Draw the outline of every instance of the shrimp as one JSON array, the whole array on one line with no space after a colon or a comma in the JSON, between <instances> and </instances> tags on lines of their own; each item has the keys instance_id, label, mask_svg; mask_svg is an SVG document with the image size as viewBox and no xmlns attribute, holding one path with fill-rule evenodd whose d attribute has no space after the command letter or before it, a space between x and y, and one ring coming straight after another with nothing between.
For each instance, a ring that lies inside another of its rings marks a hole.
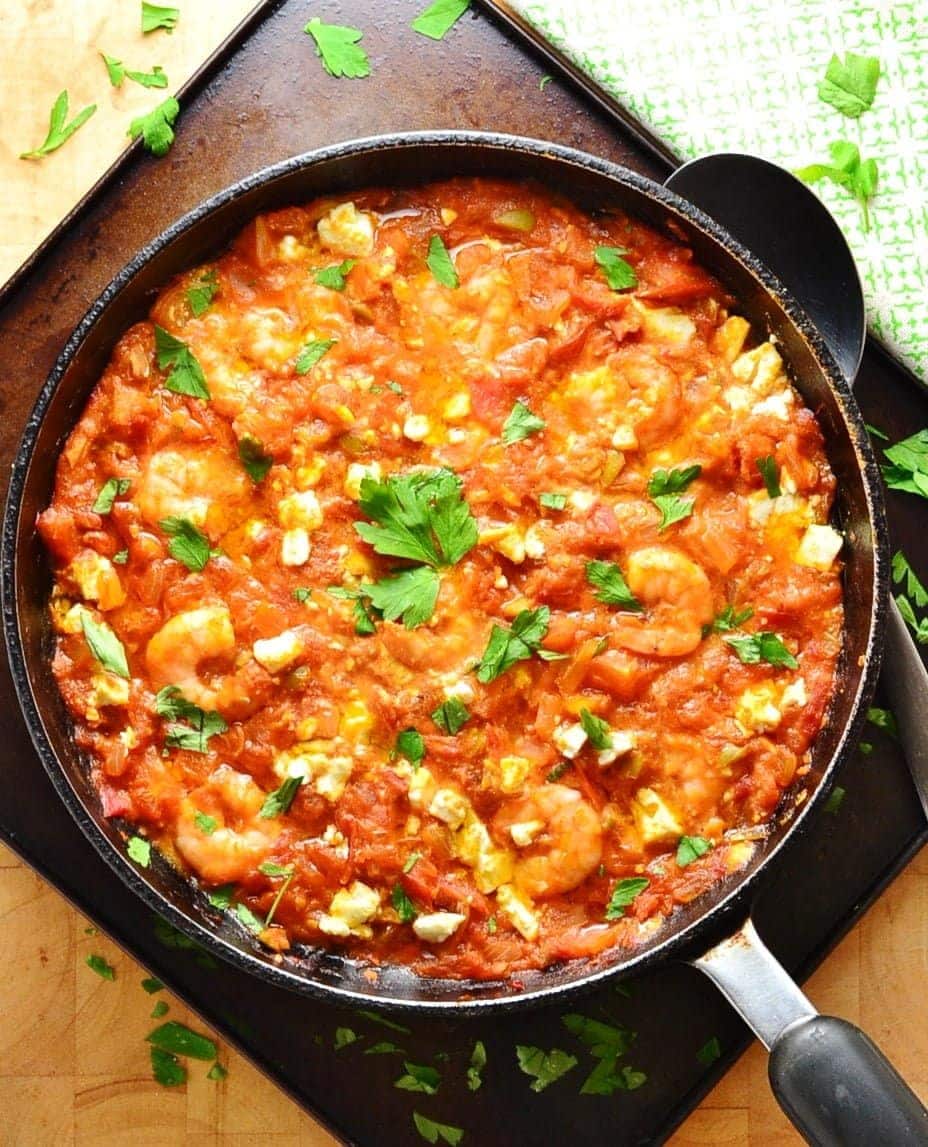
<instances>
[{"instance_id":1,"label":"shrimp","mask_svg":"<svg viewBox=\"0 0 928 1147\"><path fill-rule=\"evenodd\" d=\"M245 716L263 703L263 693L273 685L271 676L251 657L237 669L207 680L200 669L204 661L227 660L231 663L236 650L236 638L229 611L226 605L211 605L183 612L171 617L149 641L145 654L148 671L155 685L176 685L186 699L206 710L215 710L230 716Z\"/></svg>"},{"instance_id":2,"label":"shrimp","mask_svg":"<svg viewBox=\"0 0 928 1147\"><path fill-rule=\"evenodd\" d=\"M183 858L207 884L218 884L246 879L268 855L280 830L273 820L259 816L266 795L249 775L238 772L228 765L220 765L204 783L182 800L176 827L176 848ZM208 833L202 828L204 816L218 824Z\"/></svg>"},{"instance_id":3,"label":"shrimp","mask_svg":"<svg viewBox=\"0 0 928 1147\"><path fill-rule=\"evenodd\" d=\"M651 355L635 348L621 351L610 358L610 366L621 381L630 391L627 407L627 416L639 446L646 449L656 444L676 426L683 411L683 399L679 380L672 369Z\"/></svg>"},{"instance_id":4,"label":"shrimp","mask_svg":"<svg viewBox=\"0 0 928 1147\"><path fill-rule=\"evenodd\" d=\"M236 508L252 494L245 471L226 454L218 450L200 447L175 446L155 453L148 459L139 481L137 500L142 517L149 525L156 525L167 517L184 517L198 527L208 526L217 534L223 533L243 515Z\"/></svg>"},{"instance_id":5,"label":"shrimp","mask_svg":"<svg viewBox=\"0 0 928 1147\"><path fill-rule=\"evenodd\" d=\"M602 855L602 829L599 814L575 789L552 782L536 788L524 796L504 806L495 817L494 828L520 845L512 880L518 889L533 899L556 896L578 887L599 865Z\"/></svg>"},{"instance_id":6,"label":"shrimp","mask_svg":"<svg viewBox=\"0 0 928 1147\"><path fill-rule=\"evenodd\" d=\"M666 546L650 546L632 552L626 565L626 581L633 594L647 609L646 615L618 614L613 622L612 637L615 644L636 653L661 657L680 657L692 652L700 643L703 626L712 620L714 612L710 581L701 566L679 551Z\"/></svg>"}]
</instances>

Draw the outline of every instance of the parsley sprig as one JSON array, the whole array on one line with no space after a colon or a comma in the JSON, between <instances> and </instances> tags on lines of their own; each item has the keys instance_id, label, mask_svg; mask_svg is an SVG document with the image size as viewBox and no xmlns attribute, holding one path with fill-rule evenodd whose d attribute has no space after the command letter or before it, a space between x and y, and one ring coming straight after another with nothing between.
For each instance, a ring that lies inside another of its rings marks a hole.
<instances>
[{"instance_id":1,"label":"parsley sprig","mask_svg":"<svg viewBox=\"0 0 928 1147\"><path fill-rule=\"evenodd\" d=\"M133 140L141 136L144 147L155 156L162 157L168 152L174 140L173 126L181 107L175 97L169 97L149 112L132 120L127 133Z\"/></svg>"},{"instance_id":2,"label":"parsley sprig","mask_svg":"<svg viewBox=\"0 0 928 1147\"><path fill-rule=\"evenodd\" d=\"M326 23L314 16L304 27L304 32L315 41L316 51L322 62L325 70L329 75L338 78L363 78L370 75L370 64L366 51L359 46L363 36L362 30L352 27Z\"/></svg>"},{"instance_id":3,"label":"parsley sprig","mask_svg":"<svg viewBox=\"0 0 928 1147\"><path fill-rule=\"evenodd\" d=\"M650 477L647 488L648 495L661 512L662 518L658 530L663 531L671 525L688 517L693 513L695 498L687 498L678 496L701 474L701 466L696 464L689 466L676 468L669 470L662 468L655 469Z\"/></svg>"},{"instance_id":4,"label":"parsley sprig","mask_svg":"<svg viewBox=\"0 0 928 1147\"><path fill-rule=\"evenodd\" d=\"M638 285L638 279L634 268L621 257L629 252L625 248L600 245L594 249L594 259L596 263L602 270L610 289L617 291L627 290Z\"/></svg>"},{"instance_id":5,"label":"parsley sprig","mask_svg":"<svg viewBox=\"0 0 928 1147\"><path fill-rule=\"evenodd\" d=\"M522 610L516 616L510 630L494 623L487 646L476 669L477 679L485 684L494 680L518 661L530 659L536 653L545 660L560 658L559 654L541 649L541 643L547 633L550 619L550 610L546 605L533 610Z\"/></svg>"},{"instance_id":6,"label":"parsley sprig","mask_svg":"<svg viewBox=\"0 0 928 1147\"><path fill-rule=\"evenodd\" d=\"M889 489L915 494L928 499L928 429L923 429L883 451L890 465L883 465L882 470L885 483Z\"/></svg>"},{"instance_id":7,"label":"parsley sprig","mask_svg":"<svg viewBox=\"0 0 928 1147\"><path fill-rule=\"evenodd\" d=\"M225 732L228 727L223 717L216 711L205 711L185 698L178 686L168 685L161 689L155 699L156 712L168 722L165 744L167 748L176 748L202 753L209 752L209 740L212 736Z\"/></svg>"},{"instance_id":8,"label":"parsley sprig","mask_svg":"<svg viewBox=\"0 0 928 1147\"><path fill-rule=\"evenodd\" d=\"M643 608L629 588L619 566L613 562L594 559L586 563L585 572L588 583L596 588L595 598L600 601L629 611L640 612Z\"/></svg>"},{"instance_id":9,"label":"parsley sprig","mask_svg":"<svg viewBox=\"0 0 928 1147\"><path fill-rule=\"evenodd\" d=\"M631 877L619 880L614 887L605 911L605 920L615 920L624 916L626 908L630 906L640 893L644 891L649 885L649 879L642 877Z\"/></svg>"},{"instance_id":10,"label":"parsley sprig","mask_svg":"<svg viewBox=\"0 0 928 1147\"><path fill-rule=\"evenodd\" d=\"M413 20L411 26L413 30L424 36L437 41L442 39L452 27L469 8L471 0L436 0Z\"/></svg>"},{"instance_id":11,"label":"parsley sprig","mask_svg":"<svg viewBox=\"0 0 928 1147\"><path fill-rule=\"evenodd\" d=\"M546 425L544 420L533 413L525 402L518 400L514 405L503 427L502 440L505 446L511 445L543 430Z\"/></svg>"},{"instance_id":12,"label":"parsley sprig","mask_svg":"<svg viewBox=\"0 0 928 1147\"><path fill-rule=\"evenodd\" d=\"M850 118L858 118L872 106L881 72L881 66L878 58L847 52L843 61L836 55L832 55L823 78L818 87L819 98Z\"/></svg>"},{"instance_id":13,"label":"parsley sprig","mask_svg":"<svg viewBox=\"0 0 928 1147\"><path fill-rule=\"evenodd\" d=\"M173 392L206 400L210 399L210 392L200 363L187 345L160 326L155 323L154 328L157 365L160 370L168 372L165 388Z\"/></svg>"},{"instance_id":14,"label":"parsley sprig","mask_svg":"<svg viewBox=\"0 0 928 1147\"><path fill-rule=\"evenodd\" d=\"M928 608L928 592L901 550L893 555L891 569L894 584L902 587L902 591L896 594L895 600L900 612L912 631L919 644L928 644L928 617L918 617L914 611Z\"/></svg>"},{"instance_id":15,"label":"parsley sprig","mask_svg":"<svg viewBox=\"0 0 928 1147\"><path fill-rule=\"evenodd\" d=\"M743 664L754 664L764 661L776 667L796 669L799 663L777 634L766 630L751 634L730 634L723 636L723 640L731 647Z\"/></svg>"},{"instance_id":16,"label":"parsley sprig","mask_svg":"<svg viewBox=\"0 0 928 1147\"><path fill-rule=\"evenodd\" d=\"M861 207L863 230L869 232L869 203L877 191L878 171L875 159L862 159L857 144L844 140L836 140L829 145L831 164L815 163L796 170L794 174L804 182L811 183L827 180L849 191Z\"/></svg>"},{"instance_id":17,"label":"parsley sprig","mask_svg":"<svg viewBox=\"0 0 928 1147\"><path fill-rule=\"evenodd\" d=\"M66 122L69 108L68 92L64 89L56 99L50 114L49 127L46 139L37 149L20 154L21 159L41 159L61 147L96 111L96 104L89 105L80 111L70 122Z\"/></svg>"},{"instance_id":18,"label":"parsley sprig","mask_svg":"<svg viewBox=\"0 0 928 1147\"><path fill-rule=\"evenodd\" d=\"M86 642L96 660L108 671L126 680L130 678L125 649L120 640L106 622L96 620L88 610L82 609L80 615L81 625Z\"/></svg>"}]
</instances>

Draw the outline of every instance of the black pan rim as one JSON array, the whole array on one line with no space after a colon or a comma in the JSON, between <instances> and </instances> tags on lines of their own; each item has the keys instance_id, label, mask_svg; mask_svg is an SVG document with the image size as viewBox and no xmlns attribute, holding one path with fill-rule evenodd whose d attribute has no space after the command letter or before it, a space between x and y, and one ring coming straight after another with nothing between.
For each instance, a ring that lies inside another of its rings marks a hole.
<instances>
[{"instance_id":1,"label":"black pan rim","mask_svg":"<svg viewBox=\"0 0 928 1147\"><path fill-rule=\"evenodd\" d=\"M686 958L712 928L721 936L723 925L744 917L765 871L782 849L807 831L814 812L828 796L835 774L861 734L882 658L881 634L889 591L889 545L878 465L861 415L847 383L810 320L772 273L719 225L694 206L649 179L616 164L570 147L526 137L488 132L442 130L396 133L347 141L294 156L249 175L203 201L148 242L111 281L86 312L65 345L38 396L15 457L4 516L0 556L4 632L15 690L34 746L60 798L102 859L153 911L234 966L302 994L350 1005L368 1004L400 1012L462 1015L558 1003L599 986L604 980L624 978L663 958ZM543 986L522 992L466 999L467 988L490 987L461 980L462 999L407 998L338 987L281 967L229 942L173 906L107 839L83 805L52 749L29 679L16 602L19 572L15 558L22 497L42 419L73 357L112 300L154 256L210 214L241 195L321 163L381 151L430 147L522 152L592 171L658 202L725 248L781 307L808 346L836 396L848 428L864 490L874 556L871 616L864 664L848 718L814 792L796 811L790 826L753 871L736 882L723 898L684 928L644 951L633 953L616 966L595 969L569 983Z\"/></svg>"}]
</instances>

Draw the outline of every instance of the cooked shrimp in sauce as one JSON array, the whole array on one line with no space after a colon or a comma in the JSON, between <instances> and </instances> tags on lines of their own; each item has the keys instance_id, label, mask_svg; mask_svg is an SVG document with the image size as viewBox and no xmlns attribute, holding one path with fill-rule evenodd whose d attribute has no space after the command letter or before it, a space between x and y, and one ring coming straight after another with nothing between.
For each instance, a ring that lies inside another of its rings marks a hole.
<instances>
[{"instance_id":1,"label":"cooked shrimp in sauce","mask_svg":"<svg viewBox=\"0 0 928 1147\"><path fill-rule=\"evenodd\" d=\"M792 384L776 346L738 315L728 294L676 241L614 210L591 217L539 187L465 178L410 190L371 190L277 211L255 219L223 254L168 283L146 319L125 332L60 457L53 501L37 521L55 569L49 616L57 638L53 668L106 811L201 886L264 923L257 939L288 959L319 947L440 977L489 979L639 944L683 905L738 869L794 779L804 773L827 707L842 639L841 536L829 523L835 485L818 425Z\"/></svg>"}]
</instances>

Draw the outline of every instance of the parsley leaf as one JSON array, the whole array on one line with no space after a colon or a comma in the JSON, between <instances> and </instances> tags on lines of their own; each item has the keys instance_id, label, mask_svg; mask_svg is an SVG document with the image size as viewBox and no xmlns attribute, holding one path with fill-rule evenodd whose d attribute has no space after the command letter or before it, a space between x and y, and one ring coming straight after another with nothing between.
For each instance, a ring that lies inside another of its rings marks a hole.
<instances>
[{"instance_id":1,"label":"parsley leaf","mask_svg":"<svg viewBox=\"0 0 928 1147\"><path fill-rule=\"evenodd\" d=\"M460 699L452 696L447 699L431 713L432 720L447 734L453 736L457 734L470 717L470 712Z\"/></svg>"},{"instance_id":2,"label":"parsley leaf","mask_svg":"<svg viewBox=\"0 0 928 1147\"><path fill-rule=\"evenodd\" d=\"M436 0L413 20L411 27L420 34L434 40L441 40L470 6L470 0Z\"/></svg>"},{"instance_id":3,"label":"parsley leaf","mask_svg":"<svg viewBox=\"0 0 928 1147\"><path fill-rule=\"evenodd\" d=\"M565 494L551 492L553 493L543 493L539 495L539 502L542 507L560 511L566 508L567 498Z\"/></svg>"},{"instance_id":4,"label":"parsley leaf","mask_svg":"<svg viewBox=\"0 0 928 1147\"><path fill-rule=\"evenodd\" d=\"M171 517L160 520L159 526L171 539L168 545L168 550L172 557L183 564L191 571L198 572L204 569L211 555L209 540L203 532L189 519L181 517Z\"/></svg>"},{"instance_id":5,"label":"parsley leaf","mask_svg":"<svg viewBox=\"0 0 928 1147\"><path fill-rule=\"evenodd\" d=\"M390 1030L407 1035L412 1034L409 1028L395 1022L375 1011L366 1009L358 1009L357 1014L371 1022L378 1024Z\"/></svg>"},{"instance_id":6,"label":"parsley leaf","mask_svg":"<svg viewBox=\"0 0 928 1147\"><path fill-rule=\"evenodd\" d=\"M654 471L649 480L647 489L648 495L661 512L662 519L658 529L662 531L671 525L688 517L692 514L695 502L695 498L681 498L676 495L684 491L701 472L700 464L668 470L659 468Z\"/></svg>"},{"instance_id":7,"label":"parsley leaf","mask_svg":"<svg viewBox=\"0 0 928 1147\"><path fill-rule=\"evenodd\" d=\"M260 934L264 929L265 925L255 915L247 905L243 903L237 903L234 907L235 914L244 926L251 932L256 935Z\"/></svg>"},{"instance_id":8,"label":"parsley leaf","mask_svg":"<svg viewBox=\"0 0 928 1147\"><path fill-rule=\"evenodd\" d=\"M451 1125L439 1123L424 1116L417 1112L413 1112L413 1119L414 1124L421 1137L431 1144L439 1143L439 1139L450 1147L455 1147L462 1142L464 1133L463 1129Z\"/></svg>"},{"instance_id":9,"label":"parsley leaf","mask_svg":"<svg viewBox=\"0 0 928 1147\"><path fill-rule=\"evenodd\" d=\"M837 813L842 804L846 794L846 790L840 786L836 786L829 795L824 806L823 812L833 814Z\"/></svg>"},{"instance_id":10,"label":"parsley leaf","mask_svg":"<svg viewBox=\"0 0 928 1147\"><path fill-rule=\"evenodd\" d=\"M460 283L454 264L442 238L437 234L433 234L430 238L426 262L433 276L438 283L452 289L457 288Z\"/></svg>"},{"instance_id":11,"label":"parsley leaf","mask_svg":"<svg viewBox=\"0 0 928 1147\"><path fill-rule=\"evenodd\" d=\"M201 273L198 279L185 291L188 304L194 317L200 318L208 309L219 290L218 275L214 268Z\"/></svg>"},{"instance_id":12,"label":"parsley leaf","mask_svg":"<svg viewBox=\"0 0 928 1147\"><path fill-rule=\"evenodd\" d=\"M130 676L123 644L106 622L95 620L88 610L82 609L80 615L81 625L86 642L96 660L108 671L128 681Z\"/></svg>"},{"instance_id":13,"label":"parsley leaf","mask_svg":"<svg viewBox=\"0 0 928 1147\"><path fill-rule=\"evenodd\" d=\"M420 733L415 728L409 728L400 732L396 739L395 752L406 759L416 768L420 765L425 755L425 748L424 741Z\"/></svg>"},{"instance_id":14,"label":"parsley leaf","mask_svg":"<svg viewBox=\"0 0 928 1147\"><path fill-rule=\"evenodd\" d=\"M461 494L462 482L452 471L442 468L434 471L390 475L382 482L369 478L361 479L359 504L362 512L377 525L361 522L355 523L355 531L380 554L408 559L437 568L453 565L472 549L478 539L478 527L468 504Z\"/></svg>"},{"instance_id":15,"label":"parsley leaf","mask_svg":"<svg viewBox=\"0 0 928 1147\"><path fill-rule=\"evenodd\" d=\"M131 483L129 479L112 477L108 479L101 488L91 508L93 512L103 515L108 515L112 510L116 497L125 494L129 490Z\"/></svg>"},{"instance_id":16,"label":"parsley leaf","mask_svg":"<svg viewBox=\"0 0 928 1147\"><path fill-rule=\"evenodd\" d=\"M416 919L418 914L413 903L406 893L401 884L397 883L392 890L391 899L392 904L399 916L401 923L410 923Z\"/></svg>"},{"instance_id":17,"label":"parsley leaf","mask_svg":"<svg viewBox=\"0 0 928 1147\"><path fill-rule=\"evenodd\" d=\"M153 977L145 978L141 981L141 986L147 994L154 994L164 989L164 983L158 979Z\"/></svg>"},{"instance_id":18,"label":"parsley leaf","mask_svg":"<svg viewBox=\"0 0 928 1147\"><path fill-rule=\"evenodd\" d=\"M619 567L616 563L594 559L586 563L585 571L587 580L590 585L598 587L594 597L605 604L619 606L627 610L638 612L643 608L629 588Z\"/></svg>"},{"instance_id":19,"label":"parsley leaf","mask_svg":"<svg viewBox=\"0 0 928 1147\"><path fill-rule=\"evenodd\" d=\"M309 587L297 587L292 592L292 596L294 600L301 604L307 602L311 598L313 590Z\"/></svg>"},{"instance_id":20,"label":"parsley leaf","mask_svg":"<svg viewBox=\"0 0 928 1147\"><path fill-rule=\"evenodd\" d=\"M85 962L89 968L102 978L111 981L115 981L116 977L116 973L114 967L108 963L103 956L96 954L91 954L86 957Z\"/></svg>"},{"instance_id":21,"label":"parsley leaf","mask_svg":"<svg viewBox=\"0 0 928 1147\"><path fill-rule=\"evenodd\" d=\"M170 685L161 689L155 699L156 712L169 722L165 742L166 748L175 748L202 753L209 752L208 738L226 731L228 727L223 717L217 712L204 710L184 698L178 686Z\"/></svg>"},{"instance_id":22,"label":"parsley leaf","mask_svg":"<svg viewBox=\"0 0 928 1147\"><path fill-rule=\"evenodd\" d=\"M924 429L888 448L883 452L891 465L882 467L883 477L889 489L912 493L928 499L928 429Z\"/></svg>"},{"instance_id":23,"label":"parsley leaf","mask_svg":"<svg viewBox=\"0 0 928 1147\"><path fill-rule=\"evenodd\" d=\"M301 775L286 778L279 788L268 794L259 813L260 817L268 819L284 814L288 811L298 790L305 778Z\"/></svg>"},{"instance_id":24,"label":"parsley leaf","mask_svg":"<svg viewBox=\"0 0 928 1147\"><path fill-rule=\"evenodd\" d=\"M518 1064L521 1070L527 1075L535 1077L530 1089L539 1093L574 1068L578 1062L577 1058L557 1048L553 1048L550 1052L546 1053L538 1047L517 1044L516 1049Z\"/></svg>"},{"instance_id":25,"label":"parsley leaf","mask_svg":"<svg viewBox=\"0 0 928 1147\"><path fill-rule=\"evenodd\" d=\"M869 423L864 424L870 435L883 441L890 441L889 436L877 427Z\"/></svg>"},{"instance_id":26,"label":"parsley leaf","mask_svg":"<svg viewBox=\"0 0 928 1147\"><path fill-rule=\"evenodd\" d=\"M612 735L610 727L607 722L591 713L588 708L581 708L579 716L581 726L593 748L601 751L612 749Z\"/></svg>"},{"instance_id":27,"label":"parsley leaf","mask_svg":"<svg viewBox=\"0 0 928 1147\"><path fill-rule=\"evenodd\" d=\"M159 6L143 0L141 7L141 29L143 34L148 34L156 30L161 29L172 32L180 17L179 8Z\"/></svg>"},{"instance_id":28,"label":"parsley leaf","mask_svg":"<svg viewBox=\"0 0 928 1147\"><path fill-rule=\"evenodd\" d=\"M126 78L147 88L164 88L168 86L168 79L160 65L155 65L152 72L147 73L125 69L121 61L101 52L101 56L105 64L112 87L120 88Z\"/></svg>"},{"instance_id":29,"label":"parsley leaf","mask_svg":"<svg viewBox=\"0 0 928 1147\"><path fill-rule=\"evenodd\" d=\"M336 1028L334 1040L334 1047L336 1051L357 1042L360 1038L354 1030L345 1026L341 1026Z\"/></svg>"},{"instance_id":30,"label":"parsley leaf","mask_svg":"<svg viewBox=\"0 0 928 1147\"><path fill-rule=\"evenodd\" d=\"M441 1081L440 1073L435 1069L426 1065L419 1065L404 1061L406 1073L394 1082L394 1087L404 1090L432 1095L436 1093Z\"/></svg>"},{"instance_id":31,"label":"parsley leaf","mask_svg":"<svg viewBox=\"0 0 928 1147\"><path fill-rule=\"evenodd\" d=\"M518 661L528 659L539 650L541 642L547 633L551 612L546 605L533 610L522 610L516 616L510 630L494 624L485 650L476 670L477 679L485 684L494 680Z\"/></svg>"},{"instance_id":32,"label":"parsley leaf","mask_svg":"<svg viewBox=\"0 0 928 1147\"><path fill-rule=\"evenodd\" d=\"M739 627L754 615L754 608L748 607L741 611L736 611L733 604L729 604L710 624L704 627L704 636L711 632L727 632Z\"/></svg>"},{"instance_id":33,"label":"parsley leaf","mask_svg":"<svg viewBox=\"0 0 928 1147\"><path fill-rule=\"evenodd\" d=\"M128 857L146 869L150 866L151 856L151 846L150 842L139 836L133 836L128 840L126 849Z\"/></svg>"},{"instance_id":34,"label":"parsley leaf","mask_svg":"<svg viewBox=\"0 0 928 1147\"><path fill-rule=\"evenodd\" d=\"M195 823L198 829L206 836L211 836L216 830L218 823L215 818L199 811L195 815Z\"/></svg>"},{"instance_id":35,"label":"parsley leaf","mask_svg":"<svg viewBox=\"0 0 928 1147\"><path fill-rule=\"evenodd\" d=\"M823 80L819 83L818 92L819 98L849 118L857 118L872 106L880 74L880 62L878 58L847 52L843 63L837 55L832 55Z\"/></svg>"},{"instance_id":36,"label":"parsley leaf","mask_svg":"<svg viewBox=\"0 0 928 1147\"><path fill-rule=\"evenodd\" d=\"M638 280L635 269L620 256L629 253L625 248L599 245L595 248L594 259L597 265L602 269L607 282L611 289L617 291L625 290L637 286Z\"/></svg>"},{"instance_id":37,"label":"parsley leaf","mask_svg":"<svg viewBox=\"0 0 928 1147\"><path fill-rule=\"evenodd\" d=\"M898 594L895 599L901 615L912 630L916 640L920 644L928 644L928 618L917 619L911 603L908 598Z\"/></svg>"},{"instance_id":38,"label":"parsley leaf","mask_svg":"<svg viewBox=\"0 0 928 1147\"><path fill-rule=\"evenodd\" d=\"M868 722L881 729L894 739L898 739L898 728L896 719L892 711L884 708L871 707L867 711L866 717Z\"/></svg>"},{"instance_id":39,"label":"parsley leaf","mask_svg":"<svg viewBox=\"0 0 928 1147\"><path fill-rule=\"evenodd\" d=\"M273 457L265 453L260 442L250 435L245 435L237 442L238 454L244 468L254 483L260 483L264 478L273 464Z\"/></svg>"},{"instance_id":40,"label":"parsley leaf","mask_svg":"<svg viewBox=\"0 0 928 1147\"><path fill-rule=\"evenodd\" d=\"M361 30L351 27L325 23L315 16L304 26L304 32L312 37L316 46L317 55L321 58L325 71L333 77L362 78L370 76L370 66L367 54L358 44L364 36Z\"/></svg>"},{"instance_id":41,"label":"parsley leaf","mask_svg":"<svg viewBox=\"0 0 928 1147\"><path fill-rule=\"evenodd\" d=\"M155 1004L149 1018L155 1019L162 1018L169 1010L169 1006L166 1000L158 1000Z\"/></svg>"},{"instance_id":42,"label":"parsley leaf","mask_svg":"<svg viewBox=\"0 0 928 1147\"><path fill-rule=\"evenodd\" d=\"M364 1055L399 1054L405 1054L405 1050L397 1045L389 1041L380 1041L364 1050Z\"/></svg>"},{"instance_id":43,"label":"parsley leaf","mask_svg":"<svg viewBox=\"0 0 928 1147\"><path fill-rule=\"evenodd\" d=\"M341 264L329 266L314 273L314 280L318 284L337 291L343 291L346 286L346 276L356 264L356 259L346 259Z\"/></svg>"},{"instance_id":44,"label":"parsley leaf","mask_svg":"<svg viewBox=\"0 0 928 1147\"><path fill-rule=\"evenodd\" d=\"M777 634L767 631L752 634L723 636L723 641L730 645L743 664L754 664L763 661L777 667L798 668L798 662Z\"/></svg>"},{"instance_id":45,"label":"parsley leaf","mask_svg":"<svg viewBox=\"0 0 928 1147\"><path fill-rule=\"evenodd\" d=\"M479 1090L483 1082L482 1073L487 1063L486 1049L482 1041L478 1040L475 1044L466 1074L467 1088L472 1091Z\"/></svg>"},{"instance_id":46,"label":"parsley leaf","mask_svg":"<svg viewBox=\"0 0 928 1147\"><path fill-rule=\"evenodd\" d=\"M828 145L833 164L812 164L793 172L798 178L810 184L826 179L848 190L856 200L861 208L864 232L869 231L869 202L877 191L878 171L875 159L862 160L857 146L849 141L839 140Z\"/></svg>"},{"instance_id":47,"label":"parsley leaf","mask_svg":"<svg viewBox=\"0 0 928 1147\"><path fill-rule=\"evenodd\" d=\"M433 614L440 586L439 575L430 566L418 566L400 572L394 576L362 587L375 608L380 611L386 620L395 621L401 617L406 628L411 629L429 620Z\"/></svg>"},{"instance_id":48,"label":"parsley leaf","mask_svg":"<svg viewBox=\"0 0 928 1147\"><path fill-rule=\"evenodd\" d=\"M721 1045L718 1037L713 1036L697 1051L696 1056L699 1063L706 1067L710 1066L721 1057L722 1053Z\"/></svg>"},{"instance_id":49,"label":"parsley leaf","mask_svg":"<svg viewBox=\"0 0 928 1147\"><path fill-rule=\"evenodd\" d=\"M157 1083L165 1087L183 1085L187 1079L187 1070L179 1061L176 1056L157 1047L151 1047L150 1052L153 1077Z\"/></svg>"},{"instance_id":50,"label":"parsley leaf","mask_svg":"<svg viewBox=\"0 0 928 1147\"><path fill-rule=\"evenodd\" d=\"M702 837L685 835L680 838L677 849L676 856L677 865L682 868L686 867L711 850L713 846L709 841Z\"/></svg>"},{"instance_id":51,"label":"parsley leaf","mask_svg":"<svg viewBox=\"0 0 928 1147\"><path fill-rule=\"evenodd\" d=\"M202 1060L216 1060L218 1052L214 1040L193 1031L184 1025L175 1021L169 1021L150 1032L146 1039L153 1046L174 1054Z\"/></svg>"},{"instance_id":52,"label":"parsley leaf","mask_svg":"<svg viewBox=\"0 0 928 1147\"><path fill-rule=\"evenodd\" d=\"M413 852L407 859L404 864L402 870L403 874L408 874L420 859L422 854L418 852Z\"/></svg>"},{"instance_id":53,"label":"parsley leaf","mask_svg":"<svg viewBox=\"0 0 928 1147\"><path fill-rule=\"evenodd\" d=\"M533 414L527 405L520 400L516 402L503 427L502 438L504 445L509 446L534 434L544 429L546 425L545 421Z\"/></svg>"},{"instance_id":54,"label":"parsley leaf","mask_svg":"<svg viewBox=\"0 0 928 1147\"><path fill-rule=\"evenodd\" d=\"M211 906L221 911L225 911L230 907L235 887L232 883L219 886L211 891L208 895L208 899Z\"/></svg>"},{"instance_id":55,"label":"parsley leaf","mask_svg":"<svg viewBox=\"0 0 928 1147\"><path fill-rule=\"evenodd\" d=\"M160 370L165 371L171 368L164 387L172 392L208 400L210 393L200 364L187 345L156 324L154 326L157 363Z\"/></svg>"},{"instance_id":56,"label":"parsley leaf","mask_svg":"<svg viewBox=\"0 0 928 1147\"><path fill-rule=\"evenodd\" d=\"M756 459L756 465L763 479L769 498L773 499L781 496L782 492L779 481L779 474L774 456L769 455L765 457Z\"/></svg>"},{"instance_id":57,"label":"parsley leaf","mask_svg":"<svg viewBox=\"0 0 928 1147\"><path fill-rule=\"evenodd\" d=\"M370 635L376 633L375 617L372 613L367 600L367 594L364 588L354 588L338 586L330 586L327 591L330 595L339 599L350 600L355 602L353 613L355 624L355 633L359 635ZM311 590L307 592L307 597L311 594Z\"/></svg>"},{"instance_id":58,"label":"parsley leaf","mask_svg":"<svg viewBox=\"0 0 928 1147\"><path fill-rule=\"evenodd\" d=\"M626 1065L618 1069L615 1054L601 1057L581 1087L580 1094L612 1095L616 1090L630 1091L635 1090L647 1081L647 1075Z\"/></svg>"},{"instance_id":59,"label":"parsley leaf","mask_svg":"<svg viewBox=\"0 0 928 1147\"><path fill-rule=\"evenodd\" d=\"M624 916L626 907L630 906L637 896L649 886L649 879L642 877L632 877L619 880L616 884L606 907L605 916L606 920L614 920Z\"/></svg>"},{"instance_id":60,"label":"parsley leaf","mask_svg":"<svg viewBox=\"0 0 928 1147\"><path fill-rule=\"evenodd\" d=\"M318 363L323 356L339 340L333 339L315 339L306 343L295 360L294 369L296 374L302 376L308 373L311 368Z\"/></svg>"},{"instance_id":61,"label":"parsley leaf","mask_svg":"<svg viewBox=\"0 0 928 1147\"><path fill-rule=\"evenodd\" d=\"M127 548L117 552L112 559L113 563L122 565L127 564L129 556L129 552Z\"/></svg>"},{"instance_id":62,"label":"parsley leaf","mask_svg":"<svg viewBox=\"0 0 928 1147\"><path fill-rule=\"evenodd\" d=\"M898 584L904 584L904 592L913 602L915 607L921 609L928 606L928 592L916 574L902 551L898 551L893 555L891 566L893 583Z\"/></svg>"},{"instance_id":63,"label":"parsley leaf","mask_svg":"<svg viewBox=\"0 0 928 1147\"><path fill-rule=\"evenodd\" d=\"M550 770L545 779L549 783L557 783L569 769L572 763L569 759L562 760Z\"/></svg>"},{"instance_id":64,"label":"parsley leaf","mask_svg":"<svg viewBox=\"0 0 928 1147\"><path fill-rule=\"evenodd\" d=\"M70 123L66 123L69 101L68 93L64 89L57 98L50 113L49 129L45 140L38 148L20 155L21 159L40 159L61 147L96 111L96 104L88 105L73 118Z\"/></svg>"},{"instance_id":65,"label":"parsley leaf","mask_svg":"<svg viewBox=\"0 0 928 1147\"><path fill-rule=\"evenodd\" d=\"M628 1051L635 1039L635 1033L624 1027L610 1025L575 1012L561 1017L562 1022L569 1032L585 1044L593 1055L597 1057L622 1055Z\"/></svg>"},{"instance_id":66,"label":"parsley leaf","mask_svg":"<svg viewBox=\"0 0 928 1147\"><path fill-rule=\"evenodd\" d=\"M174 140L173 126L181 107L175 97L169 97L149 112L132 120L127 133L132 139L142 137L144 147L155 156L162 157L168 152Z\"/></svg>"}]
</instances>

